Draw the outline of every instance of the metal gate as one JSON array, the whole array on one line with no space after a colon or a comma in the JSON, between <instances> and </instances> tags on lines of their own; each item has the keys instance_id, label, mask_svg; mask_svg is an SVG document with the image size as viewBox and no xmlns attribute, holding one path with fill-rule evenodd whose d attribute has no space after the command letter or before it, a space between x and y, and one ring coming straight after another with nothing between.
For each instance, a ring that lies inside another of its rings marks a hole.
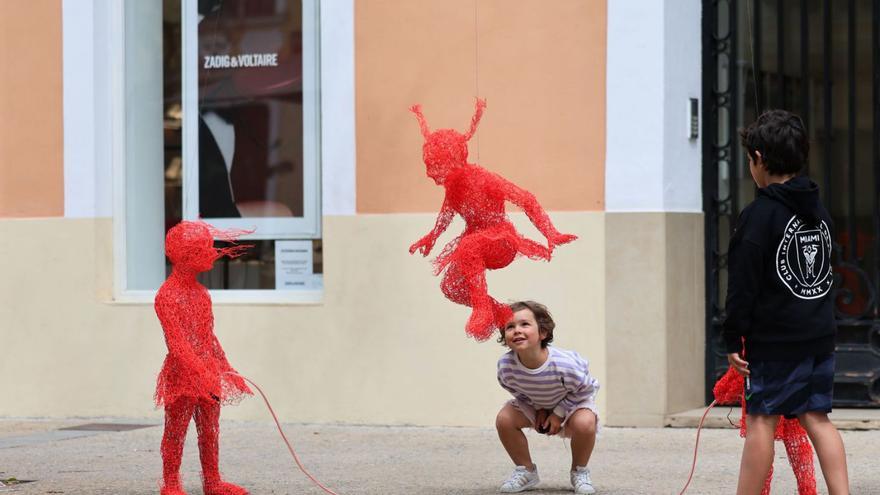
<instances>
[{"instance_id":1,"label":"metal gate","mask_svg":"<svg viewBox=\"0 0 880 495\"><path fill-rule=\"evenodd\" d=\"M880 407L880 306L877 292L880 279L880 110L880 0L703 0L703 183L706 240L707 354L707 403L711 398L711 387L728 366L719 338L727 281L727 243L740 210L754 198L755 190L738 138L738 129L755 119L759 109L783 108L802 115L812 143L807 173L820 185L823 200L834 221L835 263L835 308L838 327L834 406Z\"/></svg>"}]
</instances>

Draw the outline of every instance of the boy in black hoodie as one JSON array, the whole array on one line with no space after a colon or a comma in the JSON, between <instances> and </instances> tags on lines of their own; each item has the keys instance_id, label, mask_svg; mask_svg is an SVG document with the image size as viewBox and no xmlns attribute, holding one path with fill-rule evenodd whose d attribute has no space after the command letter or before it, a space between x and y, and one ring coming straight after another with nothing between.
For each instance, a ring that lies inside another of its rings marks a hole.
<instances>
[{"instance_id":1,"label":"boy in black hoodie","mask_svg":"<svg viewBox=\"0 0 880 495\"><path fill-rule=\"evenodd\" d=\"M836 330L833 311L831 259L832 255L831 218L820 202L817 184L798 174L807 160L809 143L802 121L797 115L781 110L765 112L741 133L741 141L748 155L751 174L759 189L756 199L742 211L729 248L729 279L723 335L730 364L746 378L747 433L742 458L737 495L759 494L773 461L775 429L780 416L797 417L814 445L830 495L848 494L848 479L844 447L840 435L827 416L831 409L834 368L834 340Z\"/></svg>"}]
</instances>

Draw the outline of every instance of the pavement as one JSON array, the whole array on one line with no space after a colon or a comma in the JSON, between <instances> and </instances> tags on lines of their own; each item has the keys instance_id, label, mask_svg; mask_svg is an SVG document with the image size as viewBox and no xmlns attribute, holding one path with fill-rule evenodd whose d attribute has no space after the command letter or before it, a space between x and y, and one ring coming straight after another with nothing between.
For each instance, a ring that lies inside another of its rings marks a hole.
<instances>
[{"instance_id":1,"label":"pavement","mask_svg":"<svg viewBox=\"0 0 880 495\"><path fill-rule=\"evenodd\" d=\"M353 494L449 494L472 495L494 493L513 468L491 428L466 428L284 424L284 428L307 469L339 495ZM0 481L19 480L0 489L0 494L157 494L162 465L158 449L163 429L153 420L140 421L93 418L54 420L26 419L0 419ZM599 494L679 494L691 467L696 430L692 428L625 428L603 427L590 465ZM227 480L243 485L254 494L287 494L318 495L323 493L298 470L272 422L221 421L221 467ZM730 427L702 431L697 470L687 494L725 494L734 493L742 442L736 431ZM880 470L876 469L880 430L841 431L847 448L852 494L880 494ZM571 494L568 479L570 452L564 441L528 432L533 455L543 482L532 494ZM201 494L197 448L192 427L185 451L182 472L189 495ZM782 445L778 445L773 494L796 494L793 475L787 466ZM820 493L827 493L820 478ZM109 428L122 431L100 431Z\"/></svg>"}]
</instances>

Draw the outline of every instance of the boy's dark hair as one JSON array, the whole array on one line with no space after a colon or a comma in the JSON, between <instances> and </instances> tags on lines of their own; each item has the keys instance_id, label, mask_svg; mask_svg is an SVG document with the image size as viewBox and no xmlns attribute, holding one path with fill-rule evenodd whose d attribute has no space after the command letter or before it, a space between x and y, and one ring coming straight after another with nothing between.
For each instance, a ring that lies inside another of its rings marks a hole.
<instances>
[{"instance_id":1,"label":"boy's dark hair","mask_svg":"<svg viewBox=\"0 0 880 495\"><path fill-rule=\"evenodd\" d=\"M798 115L784 110L769 110L760 115L753 123L740 131L741 144L754 162L758 159L756 152L760 152L763 162L771 175L786 175L800 172L807 161L810 144L803 122Z\"/></svg>"},{"instance_id":2,"label":"boy's dark hair","mask_svg":"<svg viewBox=\"0 0 880 495\"><path fill-rule=\"evenodd\" d=\"M546 331L546 336L541 342L541 347L544 348L553 341L553 331L555 327L555 323L548 309L543 305L534 301L520 301L509 304L510 309L515 312L525 309L529 309L534 315L539 331ZM505 346L505 328L502 328L497 342Z\"/></svg>"}]
</instances>

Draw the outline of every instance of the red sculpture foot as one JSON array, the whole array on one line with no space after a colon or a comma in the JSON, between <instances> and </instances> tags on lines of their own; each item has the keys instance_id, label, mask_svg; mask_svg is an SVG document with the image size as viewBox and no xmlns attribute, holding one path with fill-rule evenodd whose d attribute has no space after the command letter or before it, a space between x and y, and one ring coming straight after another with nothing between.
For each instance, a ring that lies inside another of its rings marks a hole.
<instances>
[{"instance_id":1,"label":"red sculpture foot","mask_svg":"<svg viewBox=\"0 0 880 495\"><path fill-rule=\"evenodd\" d=\"M466 332L477 340L482 341L487 340L492 334L495 329L494 319L492 311L484 307L475 307L472 312L470 317L466 325Z\"/></svg>"},{"instance_id":2,"label":"red sculpture foot","mask_svg":"<svg viewBox=\"0 0 880 495\"><path fill-rule=\"evenodd\" d=\"M496 301L493 301L493 309L495 324L498 328L503 330L507 325L513 318L513 312L509 306L500 303Z\"/></svg>"},{"instance_id":3,"label":"red sculpture foot","mask_svg":"<svg viewBox=\"0 0 880 495\"><path fill-rule=\"evenodd\" d=\"M171 485L167 484L162 487L160 491L160 495L187 495L183 488L178 484Z\"/></svg>"},{"instance_id":4,"label":"red sculpture foot","mask_svg":"<svg viewBox=\"0 0 880 495\"><path fill-rule=\"evenodd\" d=\"M204 495L248 495L249 493L247 490L234 484L221 481L216 481L212 482L206 482L204 485Z\"/></svg>"}]
</instances>

